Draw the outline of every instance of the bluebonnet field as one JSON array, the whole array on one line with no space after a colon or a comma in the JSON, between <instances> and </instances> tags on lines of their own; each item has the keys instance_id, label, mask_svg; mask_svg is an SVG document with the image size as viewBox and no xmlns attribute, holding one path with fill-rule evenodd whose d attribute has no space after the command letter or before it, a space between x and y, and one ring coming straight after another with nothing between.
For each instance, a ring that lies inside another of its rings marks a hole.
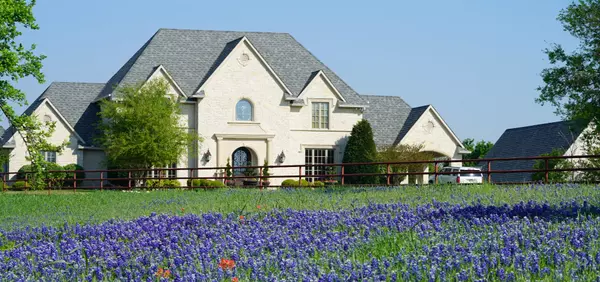
<instances>
[{"instance_id":1,"label":"bluebonnet field","mask_svg":"<svg viewBox=\"0 0 600 282\"><path fill-rule=\"evenodd\" d=\"M101 223L71 224L31 227L0 230L0 281L21 281L41 280L52 281L94 280L183 281L360 281L507 281L539 280L600 281L600 243L598 237L600 228L598 186L567 186L534 186L502 189L498 195L511 195L511 199L524 195L537 195L537 200L529 199L525 202L503 203L491 194L483 201L473 193L475 188L469 188L468 193L450 195L445 202L424 201L417 205L389 199L388 203L375 203L368 200L335 209L291 209L256 207L235 212L191 214L182 211L178 214L151 214L131 220L111 220Z\"/></svg>"}]
</instances>

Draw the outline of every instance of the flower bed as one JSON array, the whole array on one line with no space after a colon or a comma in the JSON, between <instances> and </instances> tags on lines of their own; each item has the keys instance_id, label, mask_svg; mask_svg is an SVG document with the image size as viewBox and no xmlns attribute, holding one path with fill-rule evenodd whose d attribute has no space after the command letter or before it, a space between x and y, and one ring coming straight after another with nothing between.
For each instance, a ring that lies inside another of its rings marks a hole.
<instances>
[{"instance_id":1,"label":"flower bed","mask_svg":"<svg viewBox=\"0 0 600 282\"><path fill-rule=\"evenodd\" d=\"M597 207L574 201L555 205L531 202L508 206L456 205L437 203L413 207L403 204L372 204L358 208L334 211L277 210L254 214L215 214L172 216L154 214L131 221L113 221L92 225L66 225L60 228L40 227L1 232L0 241L0 281L60 280L144 280L153 279L191 281L250 281L297 280L308 281L354 281L368 278L377 281L396 281L437 279L450 281L479 280L597 280L600 266L600 244L597 239L600 228L599 211Z\"/></svg>"}]
</instances>

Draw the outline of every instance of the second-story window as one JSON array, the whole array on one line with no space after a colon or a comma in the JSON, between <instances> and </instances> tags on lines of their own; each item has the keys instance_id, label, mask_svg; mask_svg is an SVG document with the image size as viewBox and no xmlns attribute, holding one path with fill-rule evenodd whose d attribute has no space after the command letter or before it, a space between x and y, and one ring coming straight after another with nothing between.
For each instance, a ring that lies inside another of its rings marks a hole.
<instances>
[{"instance_id":1,"label":"second-story window","mask_svg":"<svg viewBox=\"0 0 600 282\"><path fill-rule=\"evenodd\" d=\"M319 129L328 129L329 127L329 103L327 102L313 102L312 105L312 128Z\"/></svg>"},{"instance_id":2,"label":"second-story window","mask_svg":"<svg viewBox=\"0 0 600 282\"><path fill-rule=\"evenodd\" d=\"M241 99L236 105L236 121L252 121L253 115L253 109L252 105L248 100L244 99Z\"/></svg>"}]
</instances>

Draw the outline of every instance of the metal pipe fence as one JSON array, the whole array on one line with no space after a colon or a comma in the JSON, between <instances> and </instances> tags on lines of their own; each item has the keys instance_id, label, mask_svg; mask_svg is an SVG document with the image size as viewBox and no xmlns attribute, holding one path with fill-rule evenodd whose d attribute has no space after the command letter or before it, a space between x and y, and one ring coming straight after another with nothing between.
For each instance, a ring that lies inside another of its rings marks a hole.
<instances>
[{"instance_id":1,"label":"metal pipe fence","mask_svg":"<svg viewBox=\"0 0 600 282\"><path fill-rule=\"evenodd\" d=\"M429 175L428 183L439 184L439 175L454 175L458 172L445 172L439 171L439 165L446 163L456 163L477 162L485 178L485 182L493 184L518 184L531 183L535 181L501 182L492 182L492 175L497 175L521 173L544 173L543 182L550 183L550 174L560 172L593 172L600 171L600 167L549 167L550 160L571 160L600 159L600 155L575 155L573 156L546 156L451 160L429 160L385 162L313 164L225 167L163 168L141 169L114 169L92 170L47 171L57 177L44 179L46 191L70 189L74 191L81 190L130 190L136 188L183 188L187 189L202 188L207 189L217 185L209 184L195 185L196 180L205 180L218 181L228 186L262 188L278 186L282 185L271 185L270 181L274 179L292 179L301 183L305 180L325 182L323 184L348 185L348 180L358 177L376 177L382 183L358 183L351 181L355 185L395 185L393 178L397 176L403 178ZM25 190L32 188L32 179L37 177L30 172L2 172L2 190L5 191L19 182L17 186ZM514 169L510 170L492 169L492 163L513 162L523 162L540 161L544 163L544 169ZM365 173L346 173L347 169L356 166L370 167L375 172ZM230 176L224 175L227 168L231 171L255 171L251 175L235 174ZM265 175L263 171L264 167L271 171L285 171L278 174ZM205 176L197 176L207 171L213 175ZM85 179L78 179L78 174L86 174ZM153 186L147 186L148 180L154 181ZM181 171L186 172L188 176L179 176ZM433 171L426 170L432 164ZM574 183L579 182L575 180L569 180ZM181 181L187 182L182 185ZM179 183L172 181L176 179Z\"/></svg>"}]
</instances>

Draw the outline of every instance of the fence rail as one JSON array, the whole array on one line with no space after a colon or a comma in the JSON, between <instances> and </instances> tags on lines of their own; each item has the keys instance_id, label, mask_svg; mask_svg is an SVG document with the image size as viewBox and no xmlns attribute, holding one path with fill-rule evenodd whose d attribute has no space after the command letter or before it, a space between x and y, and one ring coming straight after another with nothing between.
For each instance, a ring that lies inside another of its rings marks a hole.
<instances>
[{"instance_id":1,"label":"fence rail","mask_svg":"<svg viewBox=\"0 0 600 282\"><path fill-rule=\"evenodd\" d=\"M223 173L228 167L163 168L157 169L119 169L52 171L46 172L62 176L57 178L48 178L46 184L47 191L59 189L100 189L131 189L142 186L149 180L159 181L170 180L183 180L187 182L194 179L203 179L217 181L227 184L243 187L249 186L261 188L278 185L270 185L270 180L283 178L296 180L300 182L304 180L321 180L329 184L345 185L348 179L355 177L378 177L383 181L379 185L392 185L394 176L408 177L428 175L432 184L438 184L440 175L456 175L458 172L445 172L439 171L439 165L446 163L479 163L486 182L494 184L505 184L530 183L534 181L508 182L492 182L492 175L518 173L544 173L544 183L550 183L550 173L567 172L593 172L600 171L600 167L550 167L550 160L567 160L600 159L600 155L575 155L573 156L543 156L477 159L451 160L453 159L386 162L355 163L309 164L285 165L270 165L265 167L271 171L286 170L281 174L263 175L264 166L229 167L230 171L251 170L256 171L256 176L248 175L234 175L228 176ZM32 177L36 177L30 172L5 172L0 174L2 178L2 190L5 191L16 183L21 182L26 190L30 188ZM514 161L520 162L543 161L544 169L522 169L504 170L492 169L492 163ZM365 173L346 173L346 169L355 166L376 167L379 172ZM179 188L207 188L208 186L194 186L192 182L185 185L180 184ZM213 175L209 176L196 176L206 171L211 171ZM83 179L78 179L76 175L83 173L87 176ZM187 176L177 176L181 170L187 172ZM425 170L429 165L433 165L433 171ZM250 185L240 185L240 180L244 183L253 183ZM321 174L313 174L316 167ZM333 173L322 173L329 170L330 167ZM359 183L363 185L371 185L374 183ZM579 182L572 179L568 182ZM415 171L415 167L421 167ZM81 185L84 181L87 185ZM393 171L399 169L403 171Z\"/></svg>"}]
</instances>

